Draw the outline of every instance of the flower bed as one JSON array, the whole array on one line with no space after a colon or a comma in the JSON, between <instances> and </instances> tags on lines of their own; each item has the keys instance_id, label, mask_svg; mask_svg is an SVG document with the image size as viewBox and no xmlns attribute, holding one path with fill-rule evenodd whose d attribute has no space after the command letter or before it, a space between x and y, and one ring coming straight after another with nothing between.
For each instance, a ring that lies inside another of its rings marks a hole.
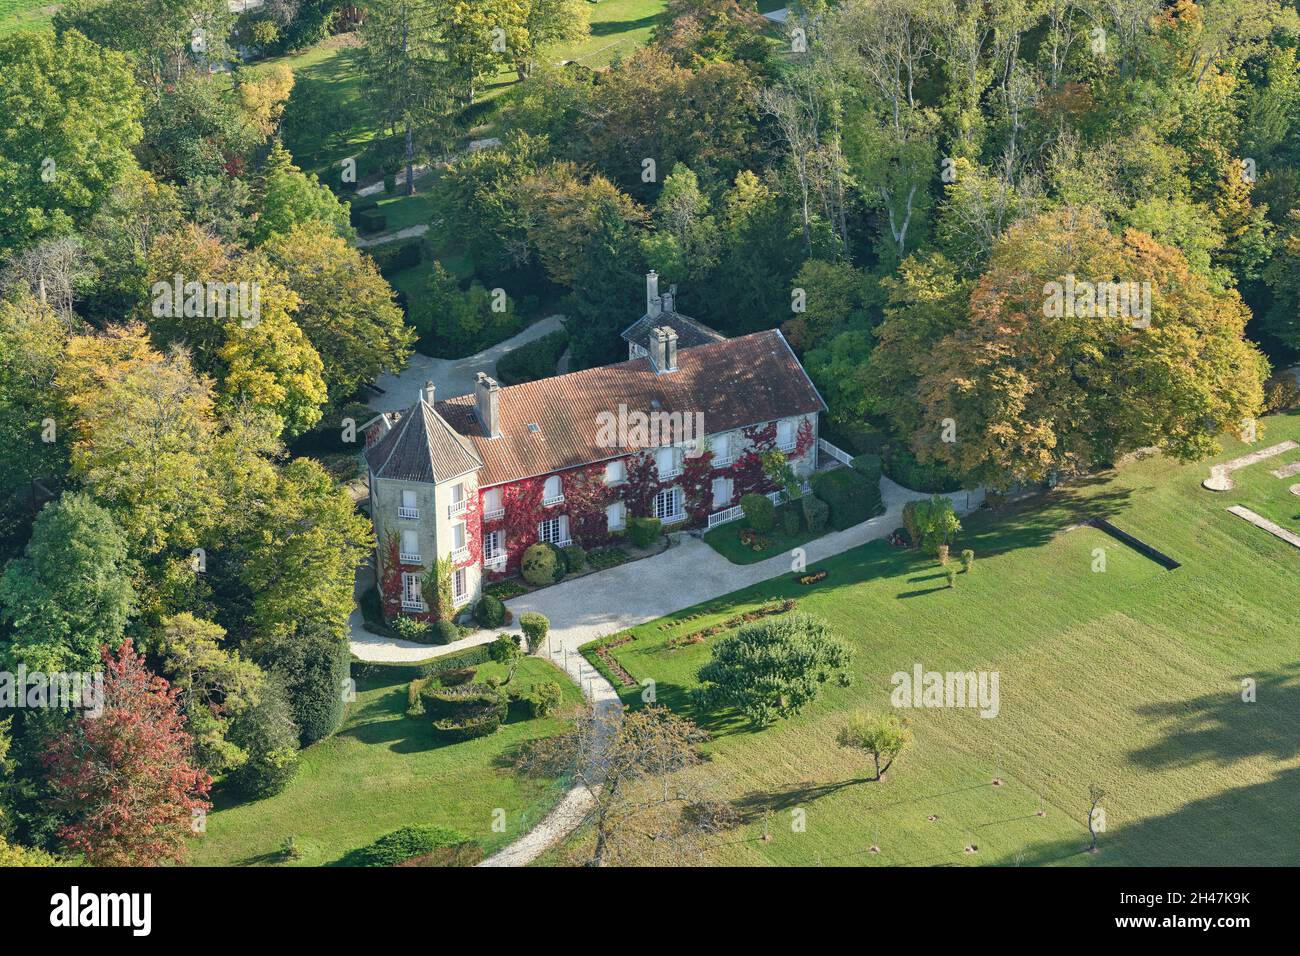
<instances>
[{"instance_id":1,"label":"flower bed","mask_svg":"<svg viewBox=\"0 0 1300 956\"><path fill-rule=\"evenodd\" d=\"M750 528L745 528L739 531L739 540L742 546L749 548L755 552L761 552L771 549L772 543L770 538Z\"/></svg>"},{"instance_id":2,"label":"flower bed","mask_svg":"<svg viewBox=\"0 0 1300 956\"><path fill-rule=\"evenodd\" d=\"M586 556L587 567L593 570L605 570L619 565L628 561L631 557L626 550L616 547L609 547L591 551Z\"/></svg>"},{"instance_id":3,"label":"flower bed","mask_svg":"<svg viewBox=\"0 0 1300 956\"><path fill-rule=\"evenodd\" d=\"M633 687L637 685L635 678L612 656L611 650L635 640L635 636L630 633L624 633L601 641L591 648L592 652L605 667L608 672L621 687Z\"/></svg>"},{"instance_id":4,"label":"flower bed","mask_svg":"<svg viewBox=\"0 0 1300 956\"><path fill-rule=\"evenodd\" d=\"M508 600L528 592L529 589L516 579L510 578L486 585L483 592L492 595L502 601Z\"/></svg>"},{"instance_id":5,"label":"flower bed","mask_svg":"<svg viewBox=\"0 0 1300 956\"><path fill-rule=\"evenodd\" d=\"M801 585L812 585L818 583L826 578L828 573L825 569L809 574L807 574L797 577L797 582Z\"/></svg>"},{"instance_id":6,"label":"flower bed","mask_svg":"<svg viewBox=\"0 0 1300 956\"><path fill-rule=\"evenodd\" d=\"M670 637L666 646L673 650L701 643L709 637L715 636L745 624L754 622L768 616L787 613L797 608L797 601L793 599L776 599L758 608L730 618L721 623L687 634Z\"/></svg>"}]
</instances>

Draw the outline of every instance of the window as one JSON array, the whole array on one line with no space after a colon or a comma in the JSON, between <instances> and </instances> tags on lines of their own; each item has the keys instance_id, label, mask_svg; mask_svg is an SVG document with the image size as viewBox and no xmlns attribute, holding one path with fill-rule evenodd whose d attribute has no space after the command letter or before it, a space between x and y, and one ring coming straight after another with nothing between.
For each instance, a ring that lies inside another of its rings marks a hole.
<instances>
[{"instance_id":1,"label":"window","mask_svg":"<svg viewBox=\"0 0 1300 956\"><path fill-rule=\"evenodd\" d=\"M426 609L420 589L421 575L404 572L401 576L402 582L402 591L401 604L403 610L414 611L422 611Z\"/></svg>"},{"instance_id":2,"label":"window","mask_svg":"<svg viewBox=\"0 0 1300 956\"><path fill-rule=\"evenodd\" d=\"M400 560L405 563L419 563L421 559L418 535L416 530L401 530L400 555Z\"/></svg>"},{"instance_id":3,"label":"window","mask_svg":"<svg viewBox=\"0 0 1300 956\"><path fill-rule=\"evenodd\" d=\"M654 516L664 522L679 520L684 517L681 506L681 488L670 488L659 492L654 499Z\"/></svg>"},{"instance_id":4,"label":"window","mask_svg":"<svg viewBox=\"0 0 1300 956\"><path fill-rule=\"evenodd\" d=\"M452 576L453 592L453 603L457 605L463 604L467 599L467 574L466 569L462 568L454 571Z\"/></svg>"},{"instance_id":5,"label":"window","mask_svg":"<svg viewBox=\"0 0 1300 956\"><path fill-rule=\"evenodd\" d=\"M733 486L732 479L728 478L718 478L713 481L712 489L713 495L713 508L718 509L729 507L733 496Z\"/></svg>"},{"instance_id":6,"label":"window","mask_svg":"<svg viewBox=\"0 0 1300 956\"><path fill-rule=\"evenodd\" d=\"M538 540L562 546L570 544L568 533L568 516L560 516L540 522L538 526Z\"/></svg>"},{"instance_id":7,"label":"window","mask_svg":"<svg viewBox=\"0 0 1300 956\"><path fill-rule=\"evenodd\" d=\"M419 515L418 502L415 490L402 490L401 495L401 503L398 509L398 517L405 519L418 519Z\"/></svg>"},{"instance_id":8,"label":"window","mask_svg":"<svg viewBox=\"0 0 1300 956\"><path fill-rule=\"evenodd\" d=\"M483 498L484 520L494 520L504 516L503 496L501 488L493 488L486 491Z\"/></svg>"},{"instance_id":9,"label":"window","mask_svg":"<svg viewBox=\"0 0 1300 956\"><path fill-rule=\"evenodd\" d=\"M564 501L564 497L561 478L557 474L546 479L543 492L543 505L548 506L560 503Z\"/></svg>"},{"instance_id":10,"label":"window","mask_svg":"<svg viewBox=\"0 0 1300 956\"><path fill-rule=\"evenodd\" d=\"M607 462L605 470L605 484L616 484L626 480L626 470L624 461L619 460Z\"/></svg>"},{"instance_id":11,"label":"window","mask_svg":"<svg viewBox=\"0 0 1300 956\"><path fill-rule=\"evenodd\" d=\"M662 480L674 477L681 473L678 450L670 446L656 450L655 458L659 479Z\"/></svg>"},{"instance_id":12,"label":"window","mask_svg":"<svg viewBox=\"0 0 1300 956\"><path fill-rule=\"evenodd\" d=\"M451 517L464 511L467 503L465 495L465 487L463 483L459 483L451 487L451 502L448 508L448 516Z\"/></svg>"},{"instance_id":13,"label":"window","mask_svg":"<svg viewBox=\"0 0 1300 956\"><path fill-rule=\"evenodd\" d=\"M610 531L621 530L625 528L626 524L626 509L623 502L615 502L606 507L607 517L607 529Z\"/></svg>"},{"instance_id":14,"label":"window","mask_svg":"<svg viewBox=\"0 0 1300 956\"><path fill-rule=\"evenodd\" d=\"M452 559L456 561L464 560L468 556L466 526L464 522L458 522L452 526Z\"/></svg>"},{"instance_id":15,"label":"window","mask_svg":"<svg viewBox=\"0 0 1300 956\"><path fill-rule=\"evenodd\" d=\"M504 566L506 559L506 554L504 544L504 530L497 530L484 535L483 558L484 566Z\"/></svg>"},{"instance_id":16,"label":"window","mask_svg":"<svg viewBox=\"0 0 1300 956\"><path fill-rule=\"evenodd\" d=\"M794 422L787 420L777 422L777 447L783 451L792 451L795 447L795 433Z\"/></svg>"},{"instance_id":17,"label":"window","mask_svg":"<svg viewBox=\"0 0 1300 956\"><path fill-rule=\"evenodd\" d=\"M713 456L712 465L716 467L724 466L730 464L732 460L731 445L731 436L728 434L723 434L714 437L712 441L713 451Z\"/></svg>"}]
</instances>

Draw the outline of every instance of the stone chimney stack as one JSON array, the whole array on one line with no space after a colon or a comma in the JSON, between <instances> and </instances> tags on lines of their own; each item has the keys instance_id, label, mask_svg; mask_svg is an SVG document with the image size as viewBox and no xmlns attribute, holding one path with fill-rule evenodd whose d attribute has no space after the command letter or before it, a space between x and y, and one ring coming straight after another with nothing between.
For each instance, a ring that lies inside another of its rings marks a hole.
<instances>
[{"instance_id":1,"label":"stone chimney stack","mask_svg":"<svg viewBox=\"0 0 1300 956\"><path fill-rule=\"evenodd\" d=\"M661 307L662 313L673 313L675 310L675 298L677 290L676 284L670 286L668 291L661 296Z\"/></svg>"},{"instance_id":2,"label":"stone chimney stack","mask_svg":"<svg viewBox=\"0 0 1300 956\"><path fill-rule=\"evenodd\" d=\"M656 271L652 270L646 275L647 309L647 316L656 317L660 315L662 310L662 300L658 291L658 276Z\"/></svg>"},{"instance_id":3,"label":"stone chimney stack","mask_svg":"<svg viewBox=\"0 0 1300 956\"><path fill-rule=\"evenodd\" d=\"M428 380L425 384L422 396L423 401L432 408L435 401L435 386L432 380Z\"/></svg>"},{"instance_id":4,"label":"stone chimney stack","mask_svg":"<svg viewBox=\"0 0 1300 956\"><path fill-rule=\"evenodd\" d=\"M650 336L650 358L658 375L676 370L677 335L670 326L652 328Z\"/></svg>"},{"instance_id":5,"label":"stone chimney stack","mask_svg":"<svg viewBox=\"0 0 1300 956\"><path fill-rule=\"evenodd\" d=\"M475 395L476 399L476 414L488 438L500 437L499 414L499 402L500 388L497 382L482 372L478 372L476 376Z\"/></svg>"}]
</instances>

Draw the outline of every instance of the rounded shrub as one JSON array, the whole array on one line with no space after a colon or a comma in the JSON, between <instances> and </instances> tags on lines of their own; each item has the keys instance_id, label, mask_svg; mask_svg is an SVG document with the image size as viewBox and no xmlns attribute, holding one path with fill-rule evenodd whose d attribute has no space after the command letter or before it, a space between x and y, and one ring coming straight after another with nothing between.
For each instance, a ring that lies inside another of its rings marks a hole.
<instances>
[{"instance_id":1,"label":"rounded shrub","mask_svg":"<svg viewBox=\"0 0 1300 956\"><path fill-rule=\"evenodd\" d=\"M414 858L424 856L442 848L456 846L470 842L465 835L454 829L442 826L408 826L385 835L367 846L351 852L341 861L344 865L363 867L396 866Z\"/></svg>"},{"instance_id":2,"label":"rounded shrub","mask_svg":"<svg viewBox=\"0 0 1300 956\"><path fill-rule=\"evenodd\" d=\"M453 621L447 620L442 620L435 622L432 626L432 631L434 639L437 644L444 645L452 643L460 638L460 632L458 627Z\"/></svg>"},{"instance_id":3,"label":"rounded shrub","mask_svg":"<svg viewBox=\"0 0 1300 956\"><path fill-rule=\"evenodd\" d=\"M824 501L812 494L805 494L801 500L805 523L810 533L818 534L825 530L829 520L830 508Z\"/></svg>"},{"instance_id":4,"label":"rounded shrub","mask_svg":"<svg viewBox=\"0 0 1300 956\"><path fill-rule=\"evenodd\" d=\"M761 533L768 533L773 529L775 521L775 507L770 499L765 495L754 493L749 493L741 497L740 506L750 528Z\"/></svg>"},{"instance_id":5,"label":"rounded shrub","mask_svg":"<svg viewBox=\"0 0 1300 956\"><path fill-rule=\"evenodd\" d=\"M793 537L798 534L800 527L800 520L798 511L792 507L782 511L782 529L785 535L789 537Z\"/></svg>"},{"instance_id":6,"label":"rounded shrub","mask_svg":"<svg viewBox=\"0 0 1300 956\"><path fill-rule=\"evenodd\" d=\"M498 628L504 625L506 616L506 610L502 601L494 595L484 594L478 602L475 608L475 619L482 626L486 628Z\"/></svg>"},{"instance_id":7,"label":"rounded shrub","mask_svg":"<svg viewBox=\"0 0 1300 956\"><path fill-rule=\"evenodd\" d=\"M536 718L546 717L555 712L559 707L563 698L561 685L553 681L547 681L535 685L528 696L528 700L532 716Z\"/></svg>"},{"instance_id":8,"label":"rounded shrub","mask_svg":"<svg viewBox=\"0 0 1300 956\"><path fill-rule=\"evenodd\" d=\"M535 586L540 586L552 583L563 577L563 567L557 560L557 549L548 543L538 542L525 550L521 560L521 573L525 581Z\"/></svg>"}]
</instances>

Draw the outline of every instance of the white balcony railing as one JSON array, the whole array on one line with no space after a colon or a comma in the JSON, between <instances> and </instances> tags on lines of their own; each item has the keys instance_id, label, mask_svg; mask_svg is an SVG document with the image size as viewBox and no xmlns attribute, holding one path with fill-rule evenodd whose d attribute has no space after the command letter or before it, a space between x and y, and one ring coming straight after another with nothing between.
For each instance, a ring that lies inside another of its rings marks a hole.
<instances>
[{"instance_id":1,"label":"white balcony railing","mask_svg":"<svg viewBox=\"0 0 1300 956\"><path fill-rule=\"evenodd\" d=\"M680 476L683 472L681 465L675 465L669 470L660 472L658 478L663 481Z\"/></svg>"},{"instance_id":2,"label":"white balcony railing","mask_svg":"<svg viewBox=\"0 0 1300 956\"><path fill-rule=\"evenodd\" d=\"M683 512L680 513L670 514L660 517L661 524L668 525L680 522L686 520L686 514Z\"/></svg>"},{"instance_id":3,"label":"white balcony railing","mask_svg":"<svg viewBox=\"0 0 1300 956\"><path fill-rule=\"evenodd\" d=\"M507 554L501 553L489 558L485 556L483 561L483 565L485 569L496 571L504 569L507 563Z\"/></svg>"},{"instance_id":4,"label":"white balcony railing","mask_svg":"<svg viewBox=\"0 0 1300 956\"><path fill-rule=\"evenodd\" d=\"M467 500L463 499L459 501L450 503L447 508L447 513L449 518L454 517L464 512L467 506Z\"/></svg>"},{"instance_id":5,"label":"white balcony railing","mask_svg":"<svg viewBox=\"0 0 1300 956\"><path fill-rule=\"evenodd\" d=\"M562 492L560 495L552 497L544 497L542 502L543 506L547 507L563 503L565 500L564 494Z\"/></svg>"},{"instance_id":6,"label":"white balcony railing","mask_svg":"<svg viewBox=\"0 0 1300 956\"><path fill-rule=\"evenodd\" d=\"M404 597L401 601L401 607L402 611L421 612L427 611L427 607L422 600L411 600Z\"/></svg>"},{"instance_id":7,"label":"white balcony railing","mask_svg":"<svg viewBox=\"0 0 1300 956\"><path fill-rule=\"evenodd\" d=\"M419 564L423 562L421 556L417 551L416 553L403 551L399 553L399 559L402 563L409 564Z\"/></svg>"},{"instance_id":8,"label":"white balcony railing","mask_svg":"<svg viewBox=\"0 0 1300 956\"><path fill-rule=\"evenodd\" d=\"M730 466L734 460L734 456L728 454L727 456L714 458L711 462L712 467L723 467Z\"/></svg>"},{"instance_id":9,"label":"white balcony railing","mask_svg":"<svg viewBox=\"0 0 1300 956\"><path fill-rule=\"evenodd\" d=\"M421 516L418 507L411 507L399 506L397 511L399 519L417 519Z\"/></svg>"},{"instance_id":10,"label":"white balcony railing","mask_svg":"<svg viewBox=\"0 0 1300 956\"><path fill-rule=\"evenodd\" d=\"M795 450L797 446L797 442L793 439L786 442L777 442L777 448L783 452L791 452Z\"/></svg>"},{"instance_id":11,"label":"white balcony railing","mask_svg":"<svg viewBox=\"0 0 1300 956\"><path fill-rule=\"evenodd\" d=\"M458 564L468 558L470 553L468 546L463 546L453 550L450 557L454 564Z\"/></svg>"},{"instance_id":12,"label":"white balcony railing","mask_svg":"<svg viewBox=\"0 0 1300 956\"><path fill-rule=\"evenodd\" d=\"M483 515L483 520L488 521L497 520L503 518L505 515L505 508L501 508L485 511Z\"/></svg>"}]
</instances>

